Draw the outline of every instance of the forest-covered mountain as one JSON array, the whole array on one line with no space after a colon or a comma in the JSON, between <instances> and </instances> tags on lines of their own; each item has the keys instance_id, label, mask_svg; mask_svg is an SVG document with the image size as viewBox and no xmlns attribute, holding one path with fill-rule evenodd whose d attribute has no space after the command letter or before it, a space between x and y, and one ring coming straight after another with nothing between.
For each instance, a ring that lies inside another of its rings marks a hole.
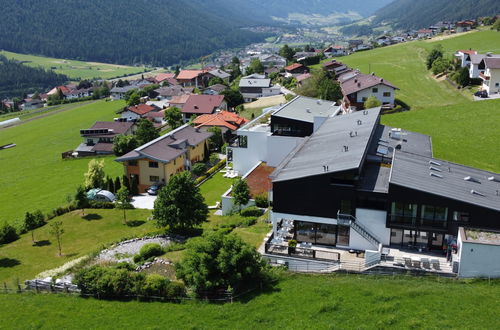
<instances>
[{"instance_id":1,"label":"forest-covered mountain","mask_svg":"<svg viewBox=\"0 0 500 330\"><path fill-rule=\"evenodd\" d=\"M235 47L262 40L262 35L239 29L241 19L233 16L223 18L197 7L196 2L201 0L96 0L89 1L71 0L17 0L15 1L3 1L2 8L3 15L0 21L0 49L23 53L37 54L55 57L128 64L140 63L158 65L167 65L202 56L219 49Z\"/></svg>"},{"instance_id":2,"label":"forest-covered mountain","mask_svg":"<svg viewBox=\"0 0 500 330\"><path fill-rule=\"evenodd\" d=\"M272 17L286 17L292 13L328 15L337 12L344 12L353 11L358 13L363 16L368 16L373 14L376 10L381 8L394 0L352 0L348 1L340 0L268 0L264 1L260 0L212 0L208 1L200 0L193 0L198 7L215 14L220 13L224 14L231 13L233 17L246 17L247 19L260 22L267 21Z\"/></svg>"},{"instance_id":3,"label":"forest-covered mountain","mask_svg":"<svg viewBox=\"0 0 500 330\"><path fill-rule=\"evenodd\" d=\"M41 68L33 68L22 64L14 60L10 60L0 54L0 99L12 96L19 96L26 92L44 91L55 86L63 84L69 80L67 76L56 73L52 71L47 71Z\"/></svg>"},{"instance_id":4,"label":"forest-covered mountain","mask_svg":"<svg viewBox=\"0 0 500 330\"><path fill-rule=\"evenodd\" d=\"M375 14L374 24L389 23L393 23L396 28L416 29L429 26L439 21L449 20L454 21L465 19L475 18L483 16L491 16L500 13L500 0L476 0L472 1L468 0L397 0L392 3L377 11Z\"/></svg>"},{"instance_id":5,"label":"forest-covered mountain","mask_svg":"<svg viewBox=\"0 0 500 330\"><path fill-rule=\"evenodd\" d=\"M220 49L237 47L262 40L264 36L240 29L242 27L272 22L272 16L286 17L290 13L323 14L327 15L334 12L356 11L364 15L370 14L391 0L352 0L348 2L341 0L177 0L94 0L90 1L72 0L17 0L2 2L2 18L0 22L0 48L15 52L42 55L54 57L126 64L138 64L169 65L200 57Z\"/></svg>"}]
</instances>

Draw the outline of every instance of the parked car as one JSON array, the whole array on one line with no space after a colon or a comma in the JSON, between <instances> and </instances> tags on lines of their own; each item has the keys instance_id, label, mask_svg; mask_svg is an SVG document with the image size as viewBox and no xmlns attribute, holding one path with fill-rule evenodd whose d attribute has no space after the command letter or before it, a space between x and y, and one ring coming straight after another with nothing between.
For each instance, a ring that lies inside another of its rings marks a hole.
<instances>
[{"instance_id":1,"label":"parked car","mask_svg":"<svg viewBox=\"0 0 500 330\"><path fill-rule=\"evenodd\" d=\"M487 91L481 90L483 91L479 91L473 94L476 96L482 98L488 98L488 94Z\"/></svg>"},{"instance_id":2,"label":"parked car","mask_svg":"<svg viewBox=\"0 0 500 330\"><path fill-rule=\"evenodd\" d=\"M158 183L151 186L147 189L147 192L149 195L156 196L161 188L165 185L161 183Z\"/></svg>"},{"instance_id":3,"label":"parked car","mask_svg":"<svg viewBox=\"0 0 500 330\"><path fill-rule=\"evenodd\" d=\"M100 189L92 189L87 192L87 199L92 200L100 202L114 202L116 199L115 195L109 191Z\"/></svg>"}]
</instances>

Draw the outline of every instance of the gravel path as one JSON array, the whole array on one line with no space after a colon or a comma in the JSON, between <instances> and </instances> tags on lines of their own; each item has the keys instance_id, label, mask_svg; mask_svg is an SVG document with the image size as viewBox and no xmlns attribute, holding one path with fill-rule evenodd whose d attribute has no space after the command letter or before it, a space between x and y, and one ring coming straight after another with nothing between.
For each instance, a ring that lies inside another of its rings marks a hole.
<instances>
[{"instance_id":1,"label":"gravel path","mask_svg":"<svg viewBox=\"0 0 500 330\"><path fill-rule=\"evenodd\" d=\"M143 245L150 243L155 243L160 244L163 248L171 243L171 241L169 238L161 237L155 237L153 238L141 238L129 240L121 242L114 246L104 250L96 257L96 261L101 262L106 261L127 262L131 262L134 255L138 253Z\"/></svg>"}]
</instances>

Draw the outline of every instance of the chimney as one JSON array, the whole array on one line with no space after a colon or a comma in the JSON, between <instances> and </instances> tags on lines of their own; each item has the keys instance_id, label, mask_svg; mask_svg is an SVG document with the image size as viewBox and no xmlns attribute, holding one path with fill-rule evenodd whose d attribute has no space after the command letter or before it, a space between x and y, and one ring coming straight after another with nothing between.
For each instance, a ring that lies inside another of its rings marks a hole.
<instances>
[{"instance_id":1,"label":"chimney","mask_svg":"<svg viewBox=\"0 0 500 330\"><path fill-rule=\"evenodd\" d=\"M361 83L359 81L357 84L358 87L361 87Z\"/></svg>"},{"instance_id":2,"label":"chimney","mask_svg":"<svg viewBox=\"0 0 500 330\"><path fill-rule=\"evenodd\" d=\"M356 83L358 82L357 78L353 81Z\"/></svg>"}]
</instances>

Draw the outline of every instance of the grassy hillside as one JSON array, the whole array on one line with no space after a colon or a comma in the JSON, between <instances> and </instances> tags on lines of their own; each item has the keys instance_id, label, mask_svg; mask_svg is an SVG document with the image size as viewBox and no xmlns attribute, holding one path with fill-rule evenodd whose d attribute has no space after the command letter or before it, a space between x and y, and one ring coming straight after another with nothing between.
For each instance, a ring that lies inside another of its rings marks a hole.
<instances>
[{"instance_id":1,"label":"grassy hillside","mask_svg":"<svg viewBox=\"0 0 500 330\"><path fill-rule=\"evenodd\" d=\"M194 302L175 303L151 303L102 301L57 295L0 294L0 309L14 312L4 319L2 325L7 328L61 328L68 329L91 328L160 328L183 329L284 329L431 329L459 328L464 329L493 329L498 327L498 309L500 285L494 282L490 285L487 281L469 283L444 279L413 277L383 277L346 275L328 276L286 275L274 290L246 300L224 305Z\"/></svg>"},{"instance_id":2,"label":"grassy hillside","mask_svg":"<svg viewBox=\"0 0 500 330\"><path fill-rule=\"evenodd\" d=\"M45 69L51 69L58 73L66 75L71 79L90 79L94 78L107 79L143 72L145 68L110 64L78 61L74 60L68 60L39 56L19 54L5 51L0 51L0 55L23 62L25 64L32 67L42 67Z\"/></svg>"},{"instance_id":3,"label":"grassy hillside","mask_svg":"<svg viewBox=\"0 0 500 330\"><path fill-rule=\"evenodd\" d=\"M2 168L0 175L0 198L2 202L0 206L0 220L11 222L23 217L25 212L40 209L45 212L65 203L67 196L74 193L76 186L83 182L83 174L87 171L88 158L73 160L62 160L61 153L76 148L82 141L78 130L91 127L95 121L104 120L112 120L117 110L124 106L124 102L120 101L110 102L99 101L77 107L72 104L64 105L73 109L28 122L18 126L0 130L0 144L14 143L18 146L0 152L0 161ZM123 171L122 165L113 161L114 157L105 157L105 171L111 176L122 175Z\"/></svg>"}]
</instances>

